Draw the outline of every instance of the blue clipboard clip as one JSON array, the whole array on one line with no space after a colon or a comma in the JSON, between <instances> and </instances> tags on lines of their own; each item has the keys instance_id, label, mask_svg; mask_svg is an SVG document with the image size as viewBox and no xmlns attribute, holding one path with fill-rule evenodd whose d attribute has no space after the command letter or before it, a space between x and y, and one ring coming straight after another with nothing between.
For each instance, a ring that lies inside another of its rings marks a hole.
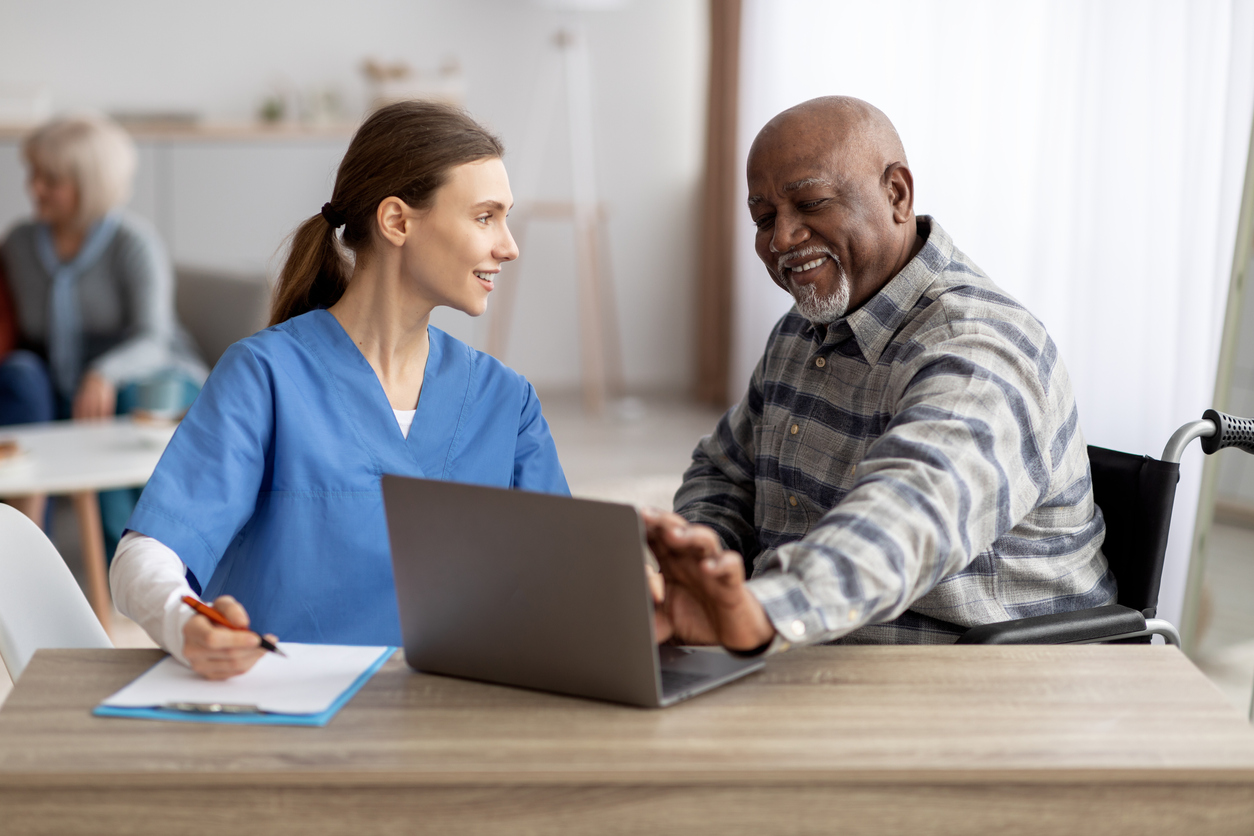
<instances>
[{"instance_id":1,"label":"blue clipboard clip","mask_svg":"<svg viewBox=\"0 0 1254 836\"><path fill-rule=\"evenodd\" d=\"M263 713L259 707L255 705L212 703L174 702L162 706L166 709L174 711L211 714L258 714Z\"/></svg>"}]
</instances>

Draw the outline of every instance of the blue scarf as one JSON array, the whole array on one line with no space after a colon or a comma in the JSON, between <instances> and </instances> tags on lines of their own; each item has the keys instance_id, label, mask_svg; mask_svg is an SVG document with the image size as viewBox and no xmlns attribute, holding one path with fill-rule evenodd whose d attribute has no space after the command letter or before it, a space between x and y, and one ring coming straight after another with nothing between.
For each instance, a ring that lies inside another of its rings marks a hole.
<instances>
[{"instance_id":1,"label":"blue scarf","mask_svg":"<svg viewBox=\"0 0 1254 836\"><path fill-rule=\"evenodd\" d=\"M76 256L67 263L61 263L55 250L50 229L46 224L39 224L36 231L36 251L42 266L52 278L48 316L48 352L53 381L59 393L71 399L77 388L83 362L84 338L78 282L82 274L95 264L112 241L119 225L118 213L109 213L93 224Z\"/></svg>"}]
</instances>

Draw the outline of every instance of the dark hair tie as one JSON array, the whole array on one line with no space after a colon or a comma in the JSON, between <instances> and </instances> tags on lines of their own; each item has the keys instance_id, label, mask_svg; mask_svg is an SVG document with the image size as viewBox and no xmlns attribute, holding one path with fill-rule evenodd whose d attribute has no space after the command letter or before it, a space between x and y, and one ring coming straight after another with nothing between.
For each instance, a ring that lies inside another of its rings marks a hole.
<instances>
[{"instance_id":1,"label":"dark hair tie","mask_svg":"<svg viewBox=\"0 0 1254 836\"><path fill-rule=\"evenodd\" d=\"M324 218L333 230L345 224L347 219L340 211L334 208L329 201L322 206L321 213Z\"/></svg>"}]
</instances>

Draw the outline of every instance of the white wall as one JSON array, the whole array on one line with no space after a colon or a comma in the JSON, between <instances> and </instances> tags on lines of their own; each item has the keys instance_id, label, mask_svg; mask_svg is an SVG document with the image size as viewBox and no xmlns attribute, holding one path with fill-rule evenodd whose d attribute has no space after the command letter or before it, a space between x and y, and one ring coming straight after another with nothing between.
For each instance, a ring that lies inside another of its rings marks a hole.
<instances>
[{"instance_id":1,"label":"white wall","mask_svg":"<svg viewBox=\"0 0 1254 836\"><path fill-rule=\"evenodd\" d=\"M456 58L465 73L467 109L502 135L508 149L506 164L517 172L529 111L555 28L575 18L522 0L468 0L451 4L426 0L298 0L226 0L199 4L125 0L103 3L80 0L0 1L0 85L43 84L50 90L55 110L91 107L112 111L193 110L212 120L249 120L264 97L280 86L305 91L335 87L352 115L365 108L367 91L359 67L365 57L406 61L418 69L433 70L447 58ZM701 0L639 0L583 16L591 54L598 188L610 211L610 239L628 384L636 389L687 387L693 372L691 329L705 89L706 44L705 5ZM194 199L174 220L155 218L172 236L175 255L199 264L262 271L287 230L315 211L328 196L338 145L326 141L293 148L250 145L242 158L223 145L177 150L161 169L159 149L145 148L146 161ZM535 227L523 256L519 305L507 360L543 388L574 387L579 379L573 250L568 229L555 223ZM230 178L242 178L253 189L270 177L281 191L261 207L266 223L232 229ZM564 124L558 123L533 195L515 196L560 199L569 195ZM0 207L21 200L16 154L12 145L0 149ZM449 313L436 323L482 348L485 323ZM135 204L140 212L160 212L161 204L141 180Z\"/></svg>"}]
</instances>

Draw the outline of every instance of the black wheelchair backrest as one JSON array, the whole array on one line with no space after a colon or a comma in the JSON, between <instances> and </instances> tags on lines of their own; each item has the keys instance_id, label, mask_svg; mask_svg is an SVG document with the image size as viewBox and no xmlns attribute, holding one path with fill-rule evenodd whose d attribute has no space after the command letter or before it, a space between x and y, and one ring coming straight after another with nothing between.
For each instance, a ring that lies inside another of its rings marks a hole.
<instances>
[{"instance_id":1,"label":"black wheelchair backrest","mask_svg":"<svg viewBox=\"0 0 1254 836\"><path fill-rule=\"evenodd\" d=\"M1102 549L1118 585L1118 604L1142 611L1148 619L1155 616L1176 488L1179 477L1179 464L1089 445L1088 450L1095 500L1103 515L1107 530Z\"/></svg>"}]
</instances>

